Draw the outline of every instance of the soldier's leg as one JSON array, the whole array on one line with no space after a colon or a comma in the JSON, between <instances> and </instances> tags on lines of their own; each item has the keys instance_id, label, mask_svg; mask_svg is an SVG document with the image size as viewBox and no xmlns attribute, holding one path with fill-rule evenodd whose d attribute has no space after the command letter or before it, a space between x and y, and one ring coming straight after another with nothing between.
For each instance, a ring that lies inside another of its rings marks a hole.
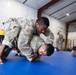
<instances>
[{"instance_id":1,"label":"soldier's leg","mask_svg":"<svg viewBox=\"0 0 76 75\"><path fill-rule=\"evenodd\" d=\"M14 54L16 55L20 55L21 53L17 46L17 41L18 39L16 37L13 43L14 47L13 46L14 50Z\"/></svg>"},{"instance_id":2,"label":"soldier's leg","mask_svg":"<svg viewBox=\"0 0 76 75\"><path fill-rule=\"evenodd\" d=\"M5 46L3 49L1 46L1 50L2 50L0 53L0 57L3 59L5 59L9 54L13 47L12 41L13 42L15 40L15 36L16 38L20 29L18 28L20 27L14 27L14 28L7 32L7 34L6 34L2 43L2 45L6 45ZM10 34L11 34L11 35L10 36Z\"/></svg>"}]
</instances>

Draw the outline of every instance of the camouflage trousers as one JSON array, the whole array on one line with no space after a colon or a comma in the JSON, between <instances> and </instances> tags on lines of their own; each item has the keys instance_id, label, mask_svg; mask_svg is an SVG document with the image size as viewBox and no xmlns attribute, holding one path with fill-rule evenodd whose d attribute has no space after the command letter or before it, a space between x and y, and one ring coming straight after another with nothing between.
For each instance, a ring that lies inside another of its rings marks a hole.
<instances>
[{"instance_id":1,"label":"camouflage trousers","mask_svg":"<svg viewBox=\"0 0 76 75\"><path fill-rule=\"evenodd\" d=\"M58 45L57 46L60 51L64 50L63 49L63 43L58 43Z\"/></svg>"},{"instance_id":2,"label":"camouflage trousers","mask_svg":"<svg viewBox=\"0 0 76 75\"><path fill-rule=\"evenodd\" d=\"M3 41L2 44L4 44L10 47L11 49L13 45L12 44L15 39L16 38L17 38L20 32L20 28L21 30L20 26L16 25L18 26L13 26L11 25L8 31L7 29L5 32L5 36ZM12 27L11 28L11 26L12 26Z\"/></svg>"}]
</instances>

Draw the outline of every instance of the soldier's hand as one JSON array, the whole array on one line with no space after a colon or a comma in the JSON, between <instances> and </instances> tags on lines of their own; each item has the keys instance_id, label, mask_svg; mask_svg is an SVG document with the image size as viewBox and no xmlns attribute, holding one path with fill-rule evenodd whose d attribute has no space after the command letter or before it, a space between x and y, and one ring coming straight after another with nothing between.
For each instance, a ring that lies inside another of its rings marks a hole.
<instances>
[{"instance_id":1,"label":"soldier's hand","mask_svg":"<svg viewBox=\"0 0 76 75\"><path fill-rule=\"evenodd\" d=\"M0 64L3 64L1 57L0 59Z\"/></svg>"}]
</instances>

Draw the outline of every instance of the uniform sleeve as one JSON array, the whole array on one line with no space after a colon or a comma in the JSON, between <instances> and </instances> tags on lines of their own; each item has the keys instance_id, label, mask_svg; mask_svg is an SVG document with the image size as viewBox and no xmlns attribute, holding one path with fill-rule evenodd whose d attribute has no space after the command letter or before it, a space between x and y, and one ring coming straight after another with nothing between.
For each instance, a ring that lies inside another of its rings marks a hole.
<instances>
[{"instance_id":1,"label":"uniform sleeve","mask_svg":"<svg viewBox=\"0 0 76 75\"><path fill-rule=\"evenodd\" d=\"M32 38L33 30L28 24L27 26L23 27L22 28L19 35L18 42L18 47L23 55L27 57L27 59L31 58L32 57L36 55L32 53L34 52L33 51L31 47L30 46L30 42Z\"/></svg>"},{"instance_id":2,"label":"uniform sleeve","mask_svg":"<svg viewBox=\"0 0 76 75\"><path fill-rule=\"evenodd\" d=\"M49 28L45 31L44 35L47 37L46 42L47 43L48 43L52 44L54 40L54 35Z\"/></svg>"}]
</instances>

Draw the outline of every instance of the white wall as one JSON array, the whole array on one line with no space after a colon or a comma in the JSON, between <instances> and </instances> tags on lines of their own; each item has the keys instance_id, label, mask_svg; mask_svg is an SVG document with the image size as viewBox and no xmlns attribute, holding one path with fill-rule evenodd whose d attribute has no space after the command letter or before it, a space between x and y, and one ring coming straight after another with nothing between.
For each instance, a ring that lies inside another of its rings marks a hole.
<instances>
[{"instance_id":1,"label":"white wall","mask_svg":"<svg viewBox=\"0 0 76 75\"><path fill-rule=\"evenodd\" d=\"M72 25L69 26L68 39L72 40L71 41L71 47L76 46L76 24Z\"/></svg>"},{"instance_id":2,"label":"white wall","mask_svg":"<svg viewBox=\"0 0 76 75\"><path fill-rule=\"evenodd\" d=\"M3 28L2 22L8 21L6 20L12 17L16 17L14 18L19 17L25 17L36 18L37 16L37 10L31 8L20 3L15 1L16 0L0 0L0 29L4 29Z\"/></svg>"},{"instance_id":3,"label":"white wall","mask_svg":"<svg viewBox=\"0 0 76 75\"><path fill-rule=\"evenodd\" d=\"M42 16L45 16L49 18L50 22L50 27L49 27L52 32L53 32L55 37L54 41L54 45L56 48L57 44L56 42L58 37L57 35L57 32L60 31L63 35L65 39L65 23L62 22L49 16L45 14L42 14ZM43 35L43 37L44 37L44 36ZM46 41L46 38L45 39Z\"/></svg>"}]
</instances>

